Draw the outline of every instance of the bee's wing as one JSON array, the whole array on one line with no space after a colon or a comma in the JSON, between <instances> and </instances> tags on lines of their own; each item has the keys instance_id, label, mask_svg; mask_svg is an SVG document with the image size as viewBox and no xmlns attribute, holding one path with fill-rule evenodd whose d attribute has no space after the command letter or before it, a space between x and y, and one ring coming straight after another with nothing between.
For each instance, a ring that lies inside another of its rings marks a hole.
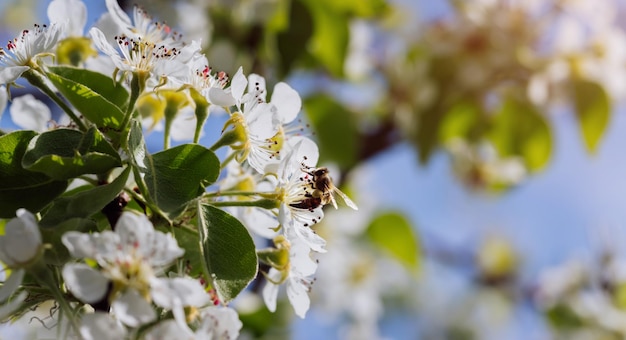
<instances>
[{"instance_id":1,"label":"bee's wing","mask_svg":"<svg viewBox=\"0 0 626 340\"><path fill-rule=\"evenodd\" d=\"M344 193L337 188L335 186L334 191L334 193L341 197L348 207L349 207L355 210L358 210L358 208L356 204ZM333 199L333 205L337 208L334 198Z\"/></svg>"},{"instance_id":2,"label":"bee's wing","mask_svg":"<svg viewBox=\"0 0 626 340\"><path fill-rule=\"evenodd\" d=\"M333 194L331 192L330 199L332 204L335 209L338 209L338 207L335 199ZM336 188L335 190L337 190Z\"/></svg>"}]
</instances>

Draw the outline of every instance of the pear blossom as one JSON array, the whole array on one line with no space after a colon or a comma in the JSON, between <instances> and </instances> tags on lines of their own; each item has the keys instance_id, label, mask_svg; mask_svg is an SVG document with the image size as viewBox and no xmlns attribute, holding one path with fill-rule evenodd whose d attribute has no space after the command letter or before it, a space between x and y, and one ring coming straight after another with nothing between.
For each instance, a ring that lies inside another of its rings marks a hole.
<instances>
[{"instance_id":1,"label":"pear blossom","mask_svg":"<svg viewBox=\"0 0 626 340\"><path fill-rule=\"evenodd\" d=\"M307 179L308 174L303 170L303 166L312 167L316 164L319 156L317 145L309 139L302 139L285 158L281 162L278 168L278 181L275 189L280 195L280 205L278 215L278 220L280 224L285 230L285 234L295 235L307 244L313 250L319 252L325 252L324 247L326 243L324 239L317 235L311 228L312 225L320 221L324 215L321 204L317 206L307 207L301 207L301 203L310 198L312 189Z\"/></svg>"},{"instance_id":2,"label":"pear blossom","mask_svg":"<svg viewBox=\"0 0 626 340\"><path fill-rule=\"evenodd\" d=\"M225 107L235 106L238 110L231 118L229 122L233 125L238 124L244 128L246 139L241 146L236 148L239 153L237 160L241 162L245 160L259 173L264 174L268 165L278 163L285 141L285 131L283 126L293 121L301 109L301 100L298 94L288 84L281 82L275 86L272 99L268 104L266 97L265 79L253 73L246 79L240 67L232 79L230 88L224 89L214 87L209 90L209 99L211 103ZM247 86L247 93L243 93Z\"/></svg>"},{"instance_id":3,"label":"pear blossom","mask_svg":"<svg viewBox=\"0 0 626 340\"><path fill-rule=\"evenodd\" d=\"M156 231L145 215L126 212L119 218L114 232L106 231L99 233L87 234L71 231L64 234L62 238L63 243L74 257L93 259L98 263L100 271L82 263L69 263L64 266L62 273L68 289L79 299L87 303L94 303L104 298L108 292L109 285L113 283L113 290L110 294L111 310L120 321L126 325L134 327L153 321L156 317L156 313L150 304L150 300L162 308L172 309L184 306L201 306L208 303L210 299L199 282L188 278L161 278L162 273L172 262L183 254L184 250L178 246L172 235Z\"/></svg>"},{"instance_id":4,"label":"pear blossom","mask_svg":"<svg viewBox=\"0 0 626 340\"><path fill-rule=\"evenodd\" d=\"M9 109L12 121L21 128L41 132L48 130L48 125L52 118L50 109L46 104L37 99L31 94L27 94L13 99L12 104Z\"/></svg>"},{"instance_id":5,"label":"pear blossom","mask_svg":"<svg viewBox=\"0 0 626 340\"><path fill-rule=\"evenodd\" d=\"M170 27L163 23L154 22L152 17L142 8L138 6L134 6L133 13L133 20L127 15L119 5L116 0L106 0L106 6L112 19L119 27L123 35L127 36L133 40L139 39L149 44L173 46L171 47L179 48L183 46L181 39L182 35L174 31Z\"/></svg>"},{"instance_id":6,"label":"pear blossom","mask_svg":"<svg viewBox=\"0 0 626 340\"><path fill-rule=\"evenodd\" d=\"M19 36L8 42L6 49L0 48L0 84L10 84L16 81L22 74L36 65L39 58L50 54L53 48L59 40L65 28L63 24L40 25L36 24L33 29L24 29Z\"/></svg>"},{"instance_id":7,"label":"pear blossom","mask_svg":"<svg viewBox=\"0 0 626 340\"><path fill-rule=\"evenodd\" d=\"M310 257L310 253L311 249L308 244L297 238L289 238L290 232L287 232L288 237L284 239L284 246L289 250L289 262L282 268L271 268L267 274L267 281L262 292L265 303L269 310L273 312L276 310L277 295L281 284L285 282L288 299L299 317L304 318L310 306L310 299L308 295L313 281L311 277L315 272L317 268L317 264Z\"/></svg>"}]
</instances>

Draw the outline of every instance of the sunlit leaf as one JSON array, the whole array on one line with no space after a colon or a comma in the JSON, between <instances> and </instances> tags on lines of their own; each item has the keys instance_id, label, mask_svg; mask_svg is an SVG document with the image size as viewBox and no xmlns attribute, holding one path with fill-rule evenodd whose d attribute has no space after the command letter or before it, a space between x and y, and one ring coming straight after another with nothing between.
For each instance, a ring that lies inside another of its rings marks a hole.
<instances>
[{"instance_id":1,"label":"sunlit leaf","mask_svg":"<svg viewBox=\"0 0 626 340\"><path fill-rule=\"evenodd\" d=\"M610 120L611 109L610 100L607 93L601 85L591 81L582 80L578 80L573 83L573 93L575 109L579 122L585 144L589 152L595 152Z\"/></svg>"},{"instance_id":2,"label":"sunlit leaf","mask_svg":"<svg viewBox=\"0 0 626 340\"><path fill-rule=\"evenodd\" d=\"M70 103L86 118L100 128L104 128L119 129L124 116L124 114L119 106L111 100L122 101L118 94L109 99L88 86L72 79L69 79L59 74L49 72L47 74L48 78ZM107 83L113 84L113 80L103 75L98 75L105 78L101 83L94 82L97 84L103 85ZM88 83L92 86L95 84L89 76ZM61 69L65 70L68 68L58 68L57 70ZM68 73L61 72L65 75Z\"/></svg>"},{"instance_id":3,"label":"sunlit leaf","mask_svg":"<svg viewBox=\"0 0 626 340\"><path fill-rule=\"evenodd\" d=\"M53 66L48 67L48 71L75 82L83 85L89 88L93 91L120 108L125 109L128 103L129 93L123 85L115 82L112 78L100 73L86 69L61 66Z\"/></svg>"},{"instance_id":4,"label":"sunlit leaf","mask_svg":"<svg viewBox=\"0 0 626 340\"><path fill-rule=\"evenodd\" d=\"M542 169L548 162L551 156L552 144L552 135L547 122L540 112L529 102L508 98L493 118L491 130L489 133L489 137L499 152L501 156L521 156L524 160L526 165L530 171L536 171Z\"/></svg>"},{"instance_id":5,"label":"sunlit leaf","mask_svg":"<svg viewBox=\"0 0 626 340\"><path fill-rule=\"evenodd\" d=\"M198 222L202 254L212 285L216 290L220 301L227 303L236 297L255 278L258 268L258 263L253 240L245 227L239 220L222 210L206 204L198 204Z\"/></svg>"},{"instance_id":6,"label":"sunlit leaf","mask_svg":"<svg viewBox=\"0 0 626 340\"><path fill-rule=\"evenodd\" d=\"M410 270L415 271L419 268L421 257L418 237L410 222L403 214L396 212L388 212L376 216L370 223L366 231L367 236L371 242L393 258L397 260Z\"/></svg>"}]
</instances>

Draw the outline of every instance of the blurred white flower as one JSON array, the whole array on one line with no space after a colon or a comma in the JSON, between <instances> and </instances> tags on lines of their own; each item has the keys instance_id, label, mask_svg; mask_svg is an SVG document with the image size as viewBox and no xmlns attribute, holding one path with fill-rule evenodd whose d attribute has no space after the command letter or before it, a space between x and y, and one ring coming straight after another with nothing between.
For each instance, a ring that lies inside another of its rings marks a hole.
<instances>
[{"instance_id":1,"label":"blurred white flower","mask_svg":"<svg viewBox=\"0 0 626 340\"><path fill-rule=\"evenodd\" d=\"M81 335L84 340L116 340L125 339L128 333L125 327L109 313L98 312L90 314L86 314L81 317L81 323L79 329Z\"/></svg>"},{"instance_id":2,"label":"blurred white flower","mask_svg":"<svg viewBox=\"0 0 626 340\"><path fill-rule=\"evenodd\" d=\"M17 217L10 220L4 228L5 234L0 237L0 261L5 264L10 268L18 269L28 265L40 255L42 250L42 239L36 219L34 215L25 209L19 209L15 212Z\"/></svg>"},{"instance_id":3,"label":"blurred white flower","mask_svg":"<svg viewBox=\"0 0 626 340\"><path fill-rule=\"evenodd\" d=\"M83 35L83 31L87 20L87 8L82 0L52 0L48 6L47 13L50 23L66 23L66 27L63 33L63 36L72 36L77 37Z\"/></svg>"},{"instance_id":4,"label":"blurred white flower","mask_svg":"<svg viewBox=\"0 0 626 340\"><path fill-rule=\"evenodd\" d=\"M48 125L52 118L50 109L46 104L36 98L31 94L27 94L13 99L10 109L10 114L13 122L23 129L41 132L48 130Z\"/></svg>"}]
</instances>

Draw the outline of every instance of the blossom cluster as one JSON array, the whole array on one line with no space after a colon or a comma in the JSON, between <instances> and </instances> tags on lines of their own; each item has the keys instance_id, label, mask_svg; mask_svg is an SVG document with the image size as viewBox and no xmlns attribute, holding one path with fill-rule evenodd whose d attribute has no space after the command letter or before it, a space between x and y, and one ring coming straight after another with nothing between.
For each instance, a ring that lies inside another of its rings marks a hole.
<instances>
[{"instance_id":1,"label":"blossom cluster","mask_svg":"<svg viewBox=\"0 0 626 340\"><path fill-rule=\"evenodd\" d=\"M27 171L47 176L41 184L52 192L34 204L29 196L18 203L17 217L9 220L0 239L0 259L10 274L0 289L1 320L17 319L32 305L25 303L33 287L20 284L29 277L37 283L42 302L54 299L60 308L58 335L89 339L236 338L243 324L229 303L261 272L265 285L261 293L270 311L276 310L279 287L285 284L288 298L298 316L304 317L309 307L309 293L317 266L310 253L325 253L326 241L311 228L324 218L323 206L334 201L335 188L325 168L317 168L319 153L316 143L305 135L298 117L303 102L297 92L285 82L276 83L269 98L264 77L238 69L233 76L212 70L199 41L189 41L164 23L154 21L141 7L135 6L132 17L127 15L115 0L106 0L107 13L85 33L87 8L81 0L53 0L48 6L49 23L24 31L0 51L0 104L4 109L12 87L24 80L48 95L61 111L57 119L49 106L31 94L11 98L10 113L13 124L23 129L2 135L0 145L20 158L14 172ZM205 134L204 123L215 106L227 112L224 126L211 147L198 144ZM150 155L142 135L154 129L164 129L163 151ZM231 242L260 243L260 249L240 247L242 243L222 244L240 225L244 232ZM245 269L236 268L241 262L228 263L230 258L251 260ZM26 153L10 142L13 138L26 145ZM169 140L194 142L171 148ZM51 144L67 141L66 147L48 148ZM215 253L213 239L226 250ZM214 153L226 147L222 161ZM350 207L357 206L339 192ZM46 138L60 138L46 144ZM183 243L181 234L188 235Z\"/></svg>"}]
</instances>

